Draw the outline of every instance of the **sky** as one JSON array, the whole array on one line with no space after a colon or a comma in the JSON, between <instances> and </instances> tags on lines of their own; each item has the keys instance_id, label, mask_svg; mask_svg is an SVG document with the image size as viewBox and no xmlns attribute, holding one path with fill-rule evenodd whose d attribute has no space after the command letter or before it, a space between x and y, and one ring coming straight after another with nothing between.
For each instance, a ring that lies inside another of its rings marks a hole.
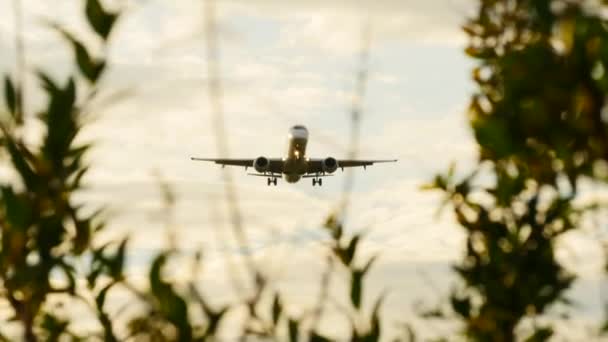
<instances>
[{"instance_id":1,"label":"sky","mask_svg":"<svg viewBox=\"0 0 608 342\"><path fill-rule=\"evenodd\" d=\"M355 172L355 182L346 230L351 233L367 230L361 257L378 254L379 259L370 276L370 295L375 296L385 288L391 290L385 309L387 319L397 322L409 319L417 302L436 304L456 281L449 268L461 256L464 236L448 213L437 217L439 194L420 192L419 187L456 160L459 170L470 168L476 160L476 148L466 121L466 105L475 88L469 76L474 63L462 53L467 40L459 28L472 9L471 2L460 0L378 0L374 1L332 0L288 1L270 0L224 0L217 3L224 113L231 157L282 157L285 152L287 129L294 124L306 124L311 134L307 153L314 157L346 157L349 134L349 116L365 27L371 27L366 93L363 99L360 158L399 159L398 163L377 165ZM94 166L87 179L88 189L78 197L92 206L108 206L111 219L105 238L131 236L130 270L134 279L142 278L151 255L168 244L159 178L171 185L178 199L169 221L180 247L189 252L202 248L207 265L201 283L218 298L227 298L225 254L237 254L235 245L218 243L217 235L230 237L219 167L190 161L190 156L217 157L208 98L202 1L141 0L128 2L104 2L127 9L114 30L108 53L110 68L102 84L102 98L117 93L127 95L100 109L80 139L97 141L89 159ZM243 169L231 170L254 256L277 281L295 306L309 304L318 284L325 236L321 227L340 197L344 175L325 179L323 187L312 187L309 181L268 187L264 178L247 177ZM24 0L28 68L49 67L58 78L69 74L70 48L42 24L44 18L61 23L90 44L97 45L81 16L83 2ZM576 297L596 314L600 307L595 302L599 291L596 278L599 250L589 247L589 236L582 234L564 242L570 252L579 256L573 266L590 280L580 282ZM0 49L9 52L0 56L0 70L7 71L14 66L13 18L0 22ZM42 101L30 78L30 112ZM0 1L0 13L11 13L10 1ZM188 277L187 271L176 268L175 278Z\"/></svg>"}]
</instances>

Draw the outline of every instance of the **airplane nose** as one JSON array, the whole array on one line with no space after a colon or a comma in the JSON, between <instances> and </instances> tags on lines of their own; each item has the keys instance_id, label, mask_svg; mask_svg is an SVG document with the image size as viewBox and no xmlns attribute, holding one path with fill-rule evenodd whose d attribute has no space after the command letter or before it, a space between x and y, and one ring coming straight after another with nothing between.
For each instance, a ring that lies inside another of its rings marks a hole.
<instances>
[{"instance_id":1,"label":"airplane nose","mask_svg":"<svg viewBox=\"0 0 608 342\"><path fill-rule=\"evenodd\" d=\"M308 131L305 127L300 125L296 125L291 128L289 134L291 138L307 139L308 137Z\"/></svg>"}]
</instances>

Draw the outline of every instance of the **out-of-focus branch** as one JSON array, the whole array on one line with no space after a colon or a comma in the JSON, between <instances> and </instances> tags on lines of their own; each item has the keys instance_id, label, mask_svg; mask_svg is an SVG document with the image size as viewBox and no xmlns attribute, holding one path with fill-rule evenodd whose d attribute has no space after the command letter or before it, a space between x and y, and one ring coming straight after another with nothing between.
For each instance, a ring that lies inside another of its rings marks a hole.
<instances>
[{"instance_id":1,"label":"out-of-focus branch","mask_svg":"<svg viewBox=\"0 0 608 342\"><path fill-rule=\"evenodd\" d=\"M15 57L16 77L16 86L17 90L16 95L16 120L18 124L22 124L25 110L24 101L26 84L25 75L26 62L25 61L25 48L23 30L23 10L21 0L13 0L13 6L15 26L15 32L14 36L16 53Z\"/></svg>"},{"instance_id":2,"label":"out-of-focus branch","mask_svg":"<svg viewBox=\"0 0 608 342\"><path fill-rule=\"evenodd\" d=\"M328 302L332 302L330 294L331 279L335 269L333 260L334 256L348 269L351 280L357 282L359 289L365 273L351 268L351 264L359 237L353 238L346 248L342 248L342 226L346 219L350 200L350 195L354 182L353 172L348 171L344 179L342 196L336 212L329 218L325 225L332 232L333 246L328 257L327 265L321 277L321 286L318 300L311 314L311 331L316 334ZM368 77L368 64L371 35L371 26L369 18L363 27L359 66L355 80L355 87L352 99L350 113L350 140L347 159L356 159L359 150L360 130L363 103ZM355 322L346 307L341 309L350 320L355 331L360 324ZM357 308L359 308L360 292L357 296ZM356 271L359 276L358 280L354 279ZM341 306L336 303L336 306L339 310Z\"/></svg>"},{"instance_id":3,"label":"out-of-focus branch","mask_svg":"<svg viewBox=\"0 0 608 342\"><path fill-rule=\"evenodd\" d=\"M311 331L318 331L319 327L320 320L323 315L325 308L327 301L328 303L332 273L333 275L334 265L331 256L327 256L327 266L321 277L321 281L318 300L314 309L312 316Z\"/></svg>"},{"instance_id":4,"label":"out-of-focus branch","mask_svg":"<svg viewBox=\"0 0 608 342\"><path fill-rule=\"evenodd\" d=\"M216 147L219 155L229 157L229 147L225 127L222 99L223 96L220 73L219 56L219 51L215 13L215 0L205 0L206 7L204 12L206 45L208 76L208 95L211 108L212 121L212 125L215 135ZM258 275L252 258L248 250L248 242L243 225L241 212L239 208L237 194L230 170L223 170L222 176L231 225L240 250L244 250L245 263L252 279L256 279Z\"/></svg>"},{"instance_id":5,"label":"out-of-focus branch","mask_svg":"<svg viewBox=\"0 0 608 342\"><path fill-rule=\"evenodd\" d=\"M348 159L356 159L359 150L360 132L361 118L363 110L363 103L368 77L368 65L371 36L371 22L368 18L362 31L362 45L360 53L359 69L357 70L355 89L353 94L350 113L350 141L349 146ZM345 222L350 201L350 195L354 182L354 173L348 170L343 185L343 189L342 198L340 202L339 209L340 221Z\"/></svg>"},{"instance_id":6,"label":"out-of-focus branch","mask_svg":"<svg viewBox=\"0 0 608 342\"><path fill-rule=\"evenodd\" d=\"M167 244L166 248L171 251L176 250L177 246L177 231L176 233L177 226L175 223L175 214L174 212L175 208L176 196L170 184L166 181L158 170L154 170L152 174L156 178L162 197L162 207L164 223L166 231Z\"/></svg>"},{"instance_id":7,"label":"out-of-focus branch","mask_svg":"<svg viewBox=\"0 0 608 342\"><path fill-rule=\"evenodd\" d=\"M219 226L220 218L218 205L212 196L208 196L208 201L210 204L210 215L212 224L214 227L213 231L218 243L220 253L225 257L225 261L226 269L236 295L243 294L245 290L238 272L237 265L234 260L232 253L229 252L229 247L221 226Z\"/></svg>"}]
</instances>

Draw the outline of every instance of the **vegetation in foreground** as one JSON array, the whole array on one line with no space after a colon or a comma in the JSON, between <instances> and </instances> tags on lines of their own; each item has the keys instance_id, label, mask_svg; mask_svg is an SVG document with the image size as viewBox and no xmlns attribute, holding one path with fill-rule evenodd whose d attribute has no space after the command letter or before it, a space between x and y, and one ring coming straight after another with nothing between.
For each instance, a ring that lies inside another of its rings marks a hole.
<instances>
[{"instance_id":1,"label":"vegetation in foreground","mask_svg":"<svg viewBox=\"0 0 608 342\"><path fill-rule=\"evenodd\" d=\"M462 26L470 38L466 53L478 61L472 76L478 86L471 99L468 116L479 150L479 162L474 171L458 177L453 169L436 177L427 188L439 189L468 237L462 260L453 268L460 280L451 294L447 308L424 314L429 319L441 318L462 323L461 334L444 338L477 341L545 341L553 335L552 320L540 325L535 318L550 317L557 304L569 305L564 295L575 279L574 273L564 268L554 256L560 236L579 228L586 212L601 212L601 202L582 207L573 201L582 195L578 183L584 179L602 185L608 178L608 131L605 100L608 89L608 22L599 15L607 6L600 2L533 0L477 0L477 13ZM74 53L75 73L58 81L42 70L35 71L39 84L46 94L46 105L33 116L23 109L28 100L24 85L23 48L18 35L16 50L18 62L14 71L4 77L5 114L0 121L3 164L14 172L15 177L0 184L0 295L13 311L12 323L0 326L19 326L24 341L97 339L106 341L129 340L218 340L218 330L235 310L246 314L234 335L279 340L330 340L373 341L390 338L382 333L381 309L383 296L374 298L372 308L363 308L365 278L375 259L362 259L357 252L362 235L345 236L339 212L325 222L329 251L318 300L299 317L288 313L286 299L257 264L246 255L241 258L246 270L242 299L219 306L210 305L199 283L176 283L164 276L166 264L178 250L173 246L159 252L150 264L146 288L132 285L125 273L128 239L98 245L95 238L105 226L99 212L83 211L83 204L74 200L90 167L84 162L92 144L79 142L78 135L95 109L92 101L100 96L99 83L110 64L103 54L96 54L67 30L56 24L49 27L65 38ZM349 336L335 336L319 328L330 302L327 289L335 279L346 282L348 306L340 310L350 324ZM120 13L107 10L98 0L85 0L83 13L101 45L107 46ZM50 304L55 299L66 305L84 302L98 324L94 330L76 333L77 322L68 321ZM122 314L108 311L107 297L116 291L124 291L139 309ZM44 126L39 145L25 139L25 128L37 121ZM167 207L174 205L170 189L165 187ZM206 23L213 24L213 7L208 7ZM417 336L411 328L402 340L414 340ZM597 336L608 328L598 322Z\"/></svg>"}]
</instances>

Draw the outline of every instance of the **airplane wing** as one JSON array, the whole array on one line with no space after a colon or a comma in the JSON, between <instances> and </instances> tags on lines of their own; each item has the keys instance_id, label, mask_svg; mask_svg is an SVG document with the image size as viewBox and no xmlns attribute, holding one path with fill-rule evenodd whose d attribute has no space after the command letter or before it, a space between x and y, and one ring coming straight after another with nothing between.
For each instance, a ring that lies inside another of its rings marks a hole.
<instances>
[{"instance_id":1,"label":"airplane wing","mask_svg":"<svg viewBox=\"0 0 608 342\"><path fill-rule=\"evenodd\" d=\"M364 167L372 165L376 163L396 162L398 159L382 160L354 160L346 159L344 160L337 160L338 164L338 168L344 169L350 167ZM309 166L308 173L320 173L324 171L322 165L323 159L311 159L309 162Z\"/></svg>"},{"instance_id":2,"label":"airplane wing","mask_svg":"<svg viewBox=\"0 0 608 342\"><path fill-rule=\"evenodd\" d=\"M237 159L205 158L191 157L191 160L198 161L202 161L213 162L220 165L223 167L227 165L230 166L239 166L247 168L252 167L255 159ZM279 158L269 158L270 165L268 171L268 172L273 173L282 173L283 169L283 160Z\"/></svg>"}]
</instances>

